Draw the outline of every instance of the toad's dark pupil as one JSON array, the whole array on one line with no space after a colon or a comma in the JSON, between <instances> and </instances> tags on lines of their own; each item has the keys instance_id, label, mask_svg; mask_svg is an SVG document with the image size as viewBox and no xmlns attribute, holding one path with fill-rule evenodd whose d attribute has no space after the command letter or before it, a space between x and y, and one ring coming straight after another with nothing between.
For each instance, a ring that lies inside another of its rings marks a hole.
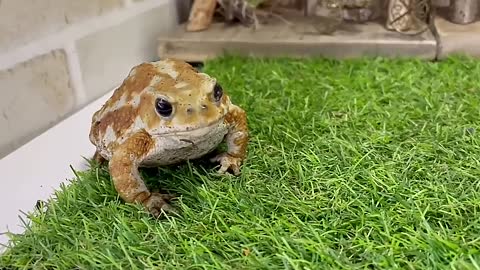
<instances>
[{"instance_id":1,"label":"toad's dark pupil","mask_svg":"<svg viewBox=\"0 0 480 270\"><path fill-rule=\"evenodd\" d=\"M166 100L162 98L158 98L156 102L156 111L162 116L167 117L171 115L173 109L171 104Z\"/></svg>"},{"instance_id":2,"label":"toad's dark pupil","mask_svg":"<svg viewBox=\"0 0 480 270\"><path fill-rule=\"evenodd\" d=\"M221 99L223 92L223 91L222 87L218 84L216 84L214 88L213 96L214 96L215 101L219 101Z\"/></svg>"}]
</instances>

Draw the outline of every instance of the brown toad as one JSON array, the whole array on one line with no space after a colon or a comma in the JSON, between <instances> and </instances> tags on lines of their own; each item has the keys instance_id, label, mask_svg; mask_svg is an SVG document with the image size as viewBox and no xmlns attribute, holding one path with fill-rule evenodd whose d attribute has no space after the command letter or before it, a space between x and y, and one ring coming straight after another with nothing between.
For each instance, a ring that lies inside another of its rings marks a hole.
<instances>
[{"instance_id":1,"label":"brown toad","mask_svg":"<svg viewBox=\"0 0 480 270\"><path fill-rule=\"evenodd\" d=\"M128 203L142 203L153 215L158 216L162 210L167 212L174 209L167 203L173 196L152 192L148 189L139 173L138 168L167 165L201 157L215 150L219 144L225 140L228 148L227 152L218 155L211 160L221 164L220 173L225 173L230 168L236 176L240 173L240 167L246 156L248 137L247 119L244 110L233 104L215 79L204 73L199 72L189 64L180 60L168 59L160 61L144 63L134 66L120 87L116 89L108 101L93 116L89 139L96 147L95 159L100 162L108 161L108 167L116 189L122 199Z\"/></svg>"}]
</instances>

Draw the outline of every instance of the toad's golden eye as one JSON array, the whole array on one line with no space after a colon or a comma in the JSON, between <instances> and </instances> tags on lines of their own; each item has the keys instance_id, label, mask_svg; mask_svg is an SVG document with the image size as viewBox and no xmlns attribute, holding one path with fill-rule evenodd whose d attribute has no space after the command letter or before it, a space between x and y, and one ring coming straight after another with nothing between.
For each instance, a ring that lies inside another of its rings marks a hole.
<instances>
[{"instance_id":1,"label":"toad's golden eye","mask_svg":"<svg viewBox=\"0 0 480 270\"><path fill-rule=\"evenodd\" d=\"M216 83L214 87L213 95L214 99L216 102L220 101L220 98L221 100L223 94L223 90L221 86L217 83Z\"/></svg>"},{"instance_id":2,"label":"toad's golden eye","mask_svg":"<svg viewBox=\"0 0 480 270\"><path fill-rule=\"evenodd\" d=\"M170 116L173 110L173 108L170 102L163 98L158 98L155 103L155 108L158 114L164 117L166 117Z\"/></svg>"}]
</instances>

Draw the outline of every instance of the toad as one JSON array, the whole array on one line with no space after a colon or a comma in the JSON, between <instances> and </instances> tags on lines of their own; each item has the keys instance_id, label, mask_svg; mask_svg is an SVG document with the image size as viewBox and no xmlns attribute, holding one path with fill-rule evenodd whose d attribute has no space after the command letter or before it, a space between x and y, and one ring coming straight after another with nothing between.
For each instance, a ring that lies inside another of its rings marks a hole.
<instances>
[{"instance_id":1,"label":"toad","mask_svg":"<svg viewBox=\"0 0 480 270\"><path fill-rule=\"evenodd\" d=\"M240 167L246 157L248 140L248 129L245 111L233 103L215 78L199 71L185 61L174 59L166 59L154 62L144 62L132 68L127 76L102 107L93 115L89 139L96 148L94 159L99 163L108 162L108 168L116 190L121 198L128 203L140 203L153 215L157 217L163 212L176 212L169 202L174 196L149 190L139 173L139 167L153 167L169 165L202 157L216 149L222 142L226 142L227 150L215 156L210 161L220 163L219 173L230 171L235 175L240 175Z\"/></svg>"}]
</instances>

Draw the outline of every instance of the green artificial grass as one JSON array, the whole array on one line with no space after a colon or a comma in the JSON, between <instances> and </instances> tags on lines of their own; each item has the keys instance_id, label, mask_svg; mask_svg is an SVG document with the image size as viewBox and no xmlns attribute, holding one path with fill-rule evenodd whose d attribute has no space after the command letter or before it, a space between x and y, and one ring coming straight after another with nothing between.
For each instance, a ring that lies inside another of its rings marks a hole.
<instances>
[{"instance_id":1,"label":"green artificial grass","mask_svg":"<svg viewBox=\"0 0 480 270\"><path fill-rule=\"evenodd\" d=\"M78 173L78 178L58 192L45 213L36 213L30 217L33 223L23 235L14 236L15 247L9 249L0 259L1 265L12 268L58 269L185 269L376 269L380 268L431 269L480 269L480 126L480 62L463 57L453 57L441 62L425 62L409 59L362 59L339 61L320 59L301 60L281 59L258 59L226 56L206 64L205 71L217 77L235 103L247 110L251 137L248 158L239 177L217 175L215 166L201 160L164 168L141 170L151 186L162 188L181 197L173 204L181 210L181 216L156 221L137 206L125 204L117 197L105 167L92 166L91 170Z\"/></svg>"}]
</instances>

